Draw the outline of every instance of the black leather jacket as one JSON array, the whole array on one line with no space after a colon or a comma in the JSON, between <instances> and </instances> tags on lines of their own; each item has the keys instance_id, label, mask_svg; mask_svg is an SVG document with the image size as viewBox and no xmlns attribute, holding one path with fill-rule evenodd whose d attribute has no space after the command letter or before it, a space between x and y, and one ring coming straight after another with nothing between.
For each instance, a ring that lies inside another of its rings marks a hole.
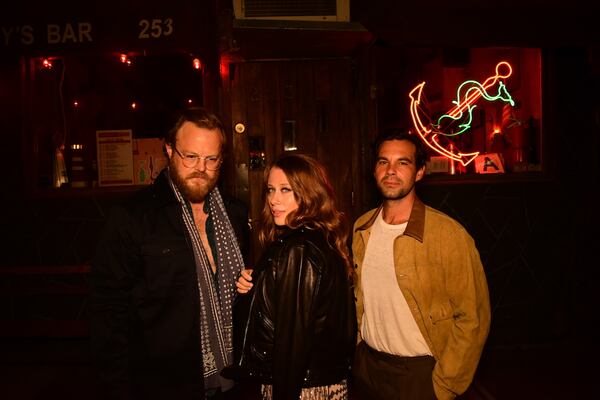
<instances>
[{"instance_id":1,"label":"black leather jacket","mask_svg":"<svg viewBox=\"0 0 600 400\"><path fill-rule=\"evenodd\" d=\"M254 287L251 293L248 317L243 332L241 352L237 357L236 364L224 373L255 379L263 383L273 384L273 399L298 399L302 387L311 387L337 383L348 376L352 354L356 343L356 325L354 301L350 281L347 276L342 258L328 243L321 232L302 228L285 230L276 241L269 245L255 269Z\"/></svg>"}]
</instances>

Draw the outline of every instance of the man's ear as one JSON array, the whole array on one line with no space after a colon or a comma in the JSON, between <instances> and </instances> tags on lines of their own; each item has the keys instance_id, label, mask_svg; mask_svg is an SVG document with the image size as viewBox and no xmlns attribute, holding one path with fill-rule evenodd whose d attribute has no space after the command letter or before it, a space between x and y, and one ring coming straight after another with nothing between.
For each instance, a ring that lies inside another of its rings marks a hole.
<instances>
[{"instance_id":1,"label":"man's ear","mask_svg":"<svg viewBox=\"0 0 600 400\"><path fill-rule=\"evenodd\" d=\"M172 146L166 143L164 145L165 152L169 160L171 159L173 151Z\"/></svg>"},{"instance_id":2,"label":"man's ear","mask_svg":"<svg viewBox=\"0 0 600 400\"><path fill-rule=\"evenodd\" d=\"M420 181L423 177L425 173L425 166L423 166L417 171L415 181Z\"/></svg>"}]
</instances>

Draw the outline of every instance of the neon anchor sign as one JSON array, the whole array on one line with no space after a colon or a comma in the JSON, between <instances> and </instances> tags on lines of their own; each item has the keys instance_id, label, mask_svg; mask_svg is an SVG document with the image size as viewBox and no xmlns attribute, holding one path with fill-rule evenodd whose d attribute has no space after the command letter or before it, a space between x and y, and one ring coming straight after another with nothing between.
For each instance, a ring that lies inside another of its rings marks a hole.
<instances>
[{"instance_id":1,"label":"neon anchor sign","mask_svg":"<svg viewBox=\"0 0 600 400\"><path fill-rule=\"evenodd\" d=\"M434 121L429 116L422 106L425 82L420 83L408 94L411 100L410 109L412 120L416 131L425 143L436 152L452 160L460 162L463 166L467 165L479 155L480 151L468 152L464 153L458 149L450 138L464 133L470 129L473 121L473 111L476 107L475 103L481 99L488 101L502 101L514 107L514 102L503 81L512 74L512 68L508 62L502 61L495 66L495 75L488 77L483 83L473 80L467 80L458 86L456 98L453 102L454 106L448 111ZM495 87L497 92L491 95Z\"/></svg>"}]
</instances>

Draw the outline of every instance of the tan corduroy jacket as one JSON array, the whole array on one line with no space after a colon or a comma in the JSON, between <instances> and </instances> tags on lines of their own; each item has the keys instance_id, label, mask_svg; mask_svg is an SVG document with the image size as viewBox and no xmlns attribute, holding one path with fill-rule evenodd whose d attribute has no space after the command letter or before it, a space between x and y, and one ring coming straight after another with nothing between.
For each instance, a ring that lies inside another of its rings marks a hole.
<instances>
[{"instance_id":1,"label":"tan corduroy jacket","mask_svg":"<svg viewBox=\"0 0 600 400\"><path fill-rule=\"evenodd\" d=\"M452 399L466 390L473 379L489 329L491 317L488 291L485 274L474 241L468 233L458 222L441 212L423 204L420 199L416 199L404 234L394 240L394 260L397 282L436 361L433 373L433 384L437 398L441 400ZM357 274L355 292L357 300L357 318L360 331L363 312L363 297L361 287L361 268L372 226L381 207L363 214L354 224L352 249Z\"/></svg>"}]
</instances>

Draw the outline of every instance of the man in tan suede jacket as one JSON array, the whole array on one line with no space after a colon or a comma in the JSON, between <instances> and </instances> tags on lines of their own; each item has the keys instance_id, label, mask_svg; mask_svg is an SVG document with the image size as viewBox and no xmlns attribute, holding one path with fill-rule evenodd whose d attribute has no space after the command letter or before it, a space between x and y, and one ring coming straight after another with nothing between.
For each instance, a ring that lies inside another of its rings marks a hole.
<instances>
[{"instance_id":1,"label":"man in tan suede jacket","mask_svg":"<svg viewBox=\"0 0 600 400\"><path fill-rule=\"evenodd\" d=\"M353 254L357 275L355 283L359 337L353 368L354 385L363 399L405 399L409 400L452 399L466 390L473 379L490 326L490 310L488 289L482 264L473 239L459 223L443 213L423 204L416 196L415 183L423 178L427 155L419 138L407 133L394 133L379 138L375 145L376 156L374 176L384 200L381 206L364 214L355 223L353 233Z\"/></svg>"}]
</instances>

